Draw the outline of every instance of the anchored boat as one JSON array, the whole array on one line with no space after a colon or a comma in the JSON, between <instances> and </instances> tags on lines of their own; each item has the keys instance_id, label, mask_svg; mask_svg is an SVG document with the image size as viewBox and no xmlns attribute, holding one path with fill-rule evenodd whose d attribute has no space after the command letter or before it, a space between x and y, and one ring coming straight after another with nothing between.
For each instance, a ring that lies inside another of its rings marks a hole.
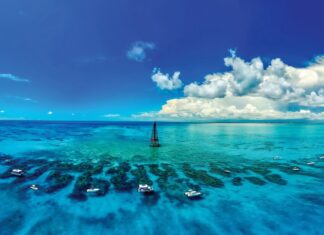
<instances>
[{"instance_id":1,"label":"anchored boat","mask_svg":"<svg viewBox=\"0 0 324 235\"><path fill-rule=\"evenodd\" d=\"M143 193L147 193L145 194L151 193L155 192L154 191L153 187L150 186L146 184L140 184L138 187L138 192Z\"/></svg>"},{"instance_id":2,"label":"anchored boat","mask_svg":"<svg viewBox=\"0 0 324 235\"><path fill-rule=\"evenodd\" d=\"M231 171L226 169L225 168L224 173L229 174L231 173Z\"/></svg>"},{"instance_id":3,"label":"anchored boat","mask_svg":"<svg viewBox=\"0 0 324 235\"><path fill-rule=\"evenodd\" d=\"M202 194L201 192L190 189L186 192L185 191L185 195L189 198L193 199L195 198L199 198L203 195Z\"/></svg>"},{"instance_id":4,"label":"anchored boat","mask_svg":"<svg viewBox=\"0 0 324 235\"><path fill-rule=\"evenodd\" d=\"M31 189L35 191L37 191L39 188L34 184L30 186L30 190Z\"/></svg>"},{"instance_id":5,"label":"anchored boat","mask_svg":"<svg viewBox=\"0 0 324 235\"><path fill-rule=\"evenodd\" d=\"M92 193L100 191L100 189L98 188L90 188L85 191L88 193Z\"/></svg>"},{"instance_id":6,"label":"anchored boat","mask_svg":"<svg viewBox=\"0 0 324 235\"><path fill-rule=\"evenodd\" d=\"M23 176L24 175L24 171L20 169L14 169L11 171L11 175L18 176Z\"/></svg>"}]
</instances>

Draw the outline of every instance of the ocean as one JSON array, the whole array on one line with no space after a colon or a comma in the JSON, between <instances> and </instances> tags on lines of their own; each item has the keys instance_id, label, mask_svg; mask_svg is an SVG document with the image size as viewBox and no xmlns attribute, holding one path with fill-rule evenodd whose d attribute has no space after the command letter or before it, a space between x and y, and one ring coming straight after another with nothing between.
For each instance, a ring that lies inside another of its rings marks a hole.
<instances>
[{"instance_id":1,"label":"ocean","mask_svg":"<svg viewBox=\"0 0 324 235\"><path fill-rule=\"evenodd\" d=\"M157 123L158 134L161 147L157 148L149 147L153 123L141 122L66 122L0 121L0 234L166 234L294 234L323 235L324 208L324 125L318 124L288 123ZM154 194L147 195L137 192L138 184L150 184L154 189ZM189 188L202 192L202 197L195 200L187 198L184 194ZM20 169L24 171L24 176L11 176L11 169ZM99 191L92 193L86 192L90 188L98 188ZM33 190L29 187L35 184L39 190Z\"/></svg>"}]
</instances>

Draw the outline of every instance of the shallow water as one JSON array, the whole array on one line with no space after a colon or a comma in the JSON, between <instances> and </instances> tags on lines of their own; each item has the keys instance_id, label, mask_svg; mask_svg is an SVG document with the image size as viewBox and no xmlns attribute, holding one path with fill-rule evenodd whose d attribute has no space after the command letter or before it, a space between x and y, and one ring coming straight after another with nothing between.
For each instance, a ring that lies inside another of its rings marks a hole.
<instances>
[{"instance_id":1,"label":"shallow water","mask_svg":"<svg viewBox=\"0 0 324 235\"><path fill-rule=\"evenodd\" d=\"M0 122L0 198L1 202L0 220L1 234L151 234L321 234L324 215L324 158L324 125L306 124L190 124L159 123L158 130L161 144L160 148L148 148L151 131L150 123L90 123ZM136 188L139 182L153 184L156 194L146 196L138 194ZM183 194L189 187L203 191L203 198L199 200L189 200ZM22 168L26 173L24 177L11 177L10 170L14 168ZM100 187L100 194L89 195L84 189L91 187ZM33 183L39 187L39 191L32 191L29 187ZM309 166L307 162L316 162ZM291 170L298 166L298 171Z\"/></svg>"}]
</instances>

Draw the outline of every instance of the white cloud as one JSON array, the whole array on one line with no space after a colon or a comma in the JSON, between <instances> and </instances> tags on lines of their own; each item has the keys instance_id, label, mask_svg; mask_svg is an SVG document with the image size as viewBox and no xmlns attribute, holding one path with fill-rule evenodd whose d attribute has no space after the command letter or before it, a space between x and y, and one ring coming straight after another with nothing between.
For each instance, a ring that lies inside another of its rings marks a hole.
<instances>
[{"instance_id":1,"label":"white cloud","mask_svg":"<svg viewBox=\"0 0 324 235\"><path fill-rule=\"evenodd\" d=\"M208 75L205 77L205 81L204 83L200 85L196 83L192 83L184 87L184 92L186 96L198 97L207 98L216 98L225 97L226 95L227 90L228 86L228 80L227 76L230 74L220 75L222 74L210 74L212 75Z\"/></svg>"},{"instance_id":2,"label":"white cloud","mask_svg":"<svg viewBox=\"0 0 324 235\"><path fill-rule=\"evenodd\" d=\"M158 112L143 112L139 114L133 114L132 117L135 118L144 119L148 119L153 118L158 116Z\"/></svg>"},{"instance_id":3,"label":"white cloud","mask_svg":"<svg viewBox=\"0 0 324 235\"><path fill-rule=\"evenodd\" d=\"M4 110L0 110L0 114L2 114L6 112Z\"/></svg>"},{"instance_id":4,"label":"white cloud","mask_svg":"<svg viewBox=\"0 0 324 235\"><path fill-rule=\"evenodd\" d=\"M236 51L238 50L230 48L228 51L232 57L236 57Z\"/></svg>"},{"instance_id":5,"label":"white cloud","mask_svg":"<svg viewBox=\"0 0 324 235\"><path fill-rule=\"evenodd\" d=\"M314 62L303 68L299 68L287 65L279 58L273 59L269 65L265 66L260 57L254 58L249 63L238 57L232 52L230 57L224 59L226 66L231 68L229 72L209 74L205 76L204 82L200 84L194 82L184 87L185 98L168 100L159 112L148 112L134 116L138 118L152 118L189 120L248 119L256 120L277 119L299 119L324 120L324 56L316 58ZM294 107L294 111L291 111L291 107Z\"/></svg>"},{"instance_id":6,"label":"white cloud","mask_svg":"<svg viewBox=\"0 0 324 235\"><path fill-rule=\"evenodd\" d=\"M324 89L321 89L317 92L313 91L308 95L307 95L305 100L301 101L300 104L304 106L324 107Z\"/></svg>"},{"instance_id":7,"label":"white cloud","mask_svg":"<svg viewBox=\"0 0 324 235\"><path fill-rule=\"evenodd\" d=\"M272 60L269 66L266 69L261 59L257 57L251 60L251 62L246 62L238 57L225 57L225 65L233 69L229 72L206 75L205 80L201 85L195 82L185 86L184 90L185 96L207 98L216 98L234 95L235 96L241 96L250 95L264 97L271 99L278 100L290 103L294 103L305 104L305 100L313 91L313 95L324 87L324 57L318 57L315 62L304 68L296 68L285 64L278 58ZM317 98L313 104L309 103L309 106L322 106L321 99Z\"/></svg>"},{"instance_id":8,"label":"white cloud","mask_svg":"<svg viewBox=\"0 0 324 235\"><path fill-rule=\"evenodd\" d=\"M260 58L255 58L250 61L252 62L246 62L238 57L232 57L230 58L228 57L224 59L226 67L232 67L231 75L233 76L229 76L229 82L232 88L232 92L236 95L245 95L252 91L262 80L263 74L263 63Z\"/></svg>"},{"instance_id":9,"label":"white cloud","mask_svg":"<svg viewBox=\"0 0 324 235\"><path fill-rule=\"evenodd\" d=\"M120 114L108 114L104 115L104 117L109 118L120 117Z\"/></svg>"},{"instance_id":10,"label":"white cloud","mask_svg":"<svg viewBox=\"0 0 324 235\"><path fill-rule=\"evenodd\" d=\"M52 111L48 111L48 115L53 115L53 112Z\"/></svg>"},{"instance_id":11,"label":"white cloud","mask_svg":"<svg viewBox=\"0 0 324 235\"><path fill-rule=\"evenodd\" d=\"M272 100L266 98L246 96L244 97L233 96L231 97L209 99L192 97L184 97L186 98L168 100L167 102L160 111L153 113L143 113L138 115L134 115L135 118L146 119L155 118L169 120L276 120L299 119L324 120L324 112L316 113L309 111L311 110L304 109L294 112L282 110L279 104Z\"/></svg>"},{"instance_id":12,"label":"white cloud","mask_svg":"<svg viewBox=\"0 0 324 235\"><path fill-rule=\"evenodd\" d=\"M127 52L127 57L131 60L138 61L136 62L141 62L146 58L146 54L148 50L152 50L155 49L155 44L151 42L148 42L138 41L134 43L133 43L131 47Z\"/></svg>"},{"instance_id":13,"label":"white cloud","mask_svg":"<svg viewBox=\"0 0 324 235\"><path fill-rule=\"evenodd\" d=\"M12 74L0 74L0 78L6 79L17 82L29 82L30 80L23 78L17 76Z\"/></svg>"},{"instance_id":14,"label":"white cloud","mask_svg":"<svg viewBox=\"0 0 324 235\"><path fill-rule=\"evenodd\" d=\"M232 94L240 96L245 95L256 89L258 85L262 82L264 70L263 63L260 58L255 58L250 61L252 62L246 62L238 57L226 57L224 60L226 66L232 68L231 72L220 73L207 75L205 78L205 81L201 86L196 83L192 83L186 86L184 90L185 94L189 96L211 98L223 97L227 94Z\"/></svg>"},{"instance_id":15,"label":"white cloud","mask_svg":"<svg viewBox=\"0 0 324 235\"><path fill-rule=\"evenodd\" d=\"M183 83L182 82L179 78L180 76L180 72L175 72L172 77L167 74L165 74L161 73L159 69L155 69L154 68L152 77L153 82L155 82L160 89L165 90L174 90L182 87Z\"/></svg>"}]
</instances>

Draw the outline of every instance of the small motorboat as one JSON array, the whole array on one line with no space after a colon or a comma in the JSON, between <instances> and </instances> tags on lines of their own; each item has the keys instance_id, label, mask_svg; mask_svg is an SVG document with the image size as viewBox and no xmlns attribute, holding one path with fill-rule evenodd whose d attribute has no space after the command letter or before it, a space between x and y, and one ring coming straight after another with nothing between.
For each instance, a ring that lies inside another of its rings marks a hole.
<instances>
[{"instance_id":1,"label":"small motorboat","mask_svg":"<svg viewBox=\"0 0 324 235\"><path fill-rule=\"evenodd\" d=\"M231 171L226 169L225 168L224 173L229 174L231 173Z\"/></svg>"},{"instance_id":2,"label":"small motorboat","mask_svg":"<svg viewBox=\"0 0 324 235\"><path fill-rule=\"evenodd\" d=\"M100 191L100 189L98 188L90 188L85 191L88 193L92 193Z\"/></svg>"},{"instance_id":3,"label":"small motorboat","mask_svg":"<svg viewBox=\"0 0 324 235\"><path fill-rule=\"evenodd\" d=\"M321 156L318 158L323 159L324 159L324 156Z\"/></svg>"},{"instance_id":4,"label":"small motorboat","mask_svg":"<svg viewBox=\"0 0 324 235\"><path fill-rule=\"evenodd\" d=\"M301 169L297 167L293 167L292 170L295 171L299 171Z\"/></svg>"},{"instance_id":5,"label":"small motorboat","mask_svg":"<svg viewBox=\"0 0 324 235\"><path fill-rule=\"evenodd\" d=\"M30 190L31 189L35 191L37 191L39 188L34 184L30 186Z\"/></svg>"},{"instance_id":6,"label":"small motorboat","mask_svg":"<svg viewBox=\"0 0 324 235\"><path fill-rule=\"evenodd\" d=\"M14 169L11 171L11 175L18 176L23 176L24 175L24 171L20 169Z\"/></svg>"},{"instance_id":7,"label":"small motorboat","mask_svg":"<svg viewBox=\"0 0 324 235\"><path fill-rule=\"evenodd\" d=\"M307 162L307 165L315 165L315 162Z\"/></svg>"},{"instance_id":8,"label":"small motorboat","mask_svg":"<svg viewBox=\"0 0 324 235\"><path fill-rule=\"evenodd\" d=\"M184 193L188 198L193 198L191 199L195 198L199 198L203 195L202 194L201 192L190 189Z\"/></svg>"},{"instance_id":9,"label":"small motorboat","mask_svg":"<svg viewBox=\"0 0 324 235\"><path fill-rule=\"evenodd\" d=\"M143 193L153 193L154 191L153 187L150 186L146 184L139 184L138 188L138 192Z\"/></svg>"}]
</instances>

